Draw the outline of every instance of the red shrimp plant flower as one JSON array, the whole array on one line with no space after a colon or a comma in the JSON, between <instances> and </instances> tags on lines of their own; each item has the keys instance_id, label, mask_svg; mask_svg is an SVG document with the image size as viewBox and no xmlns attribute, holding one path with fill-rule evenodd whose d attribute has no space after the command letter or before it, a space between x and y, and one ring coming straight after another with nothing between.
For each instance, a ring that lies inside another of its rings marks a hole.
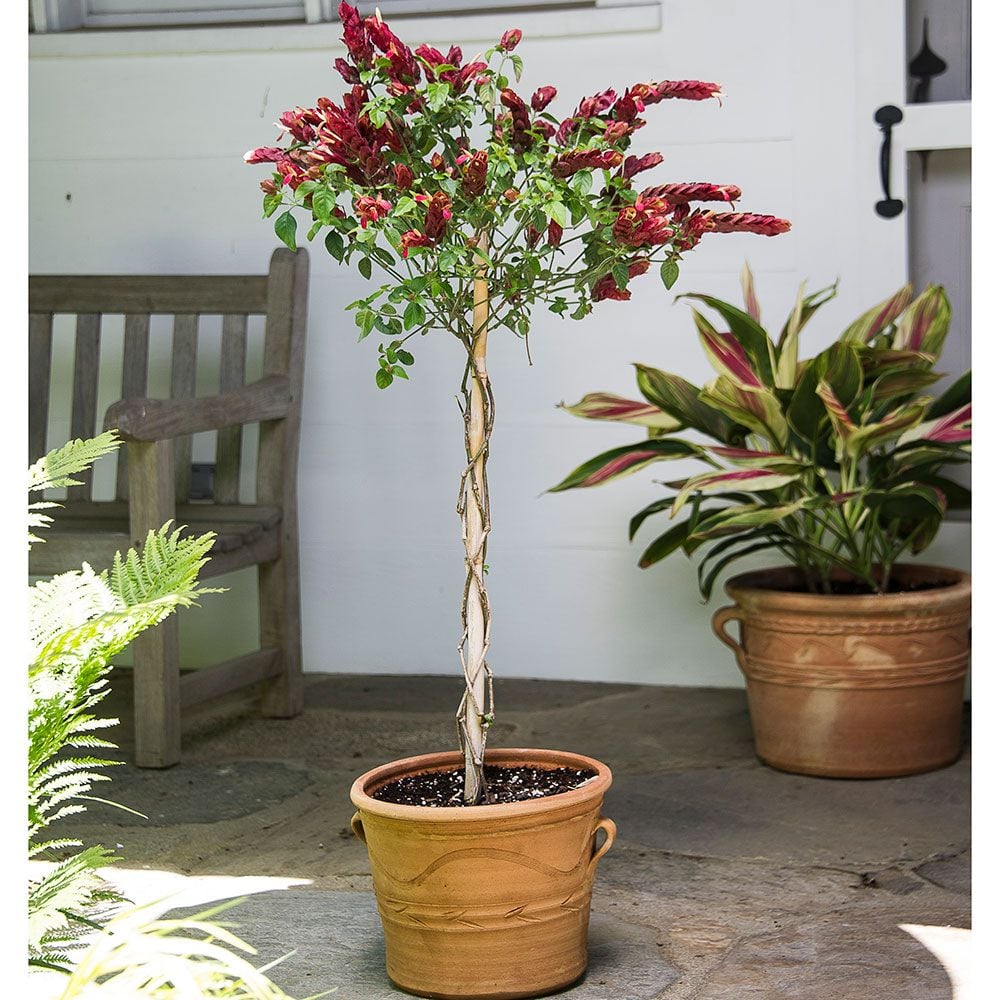
<instances>
[{"instance_id":1,"label":"red shrimp plant flower","mask_svg":"<svg viewBox=\"0 0 1000 1000\"><path fill-rule=\"evenodd\" d=\"M381 389L408 377L413 339L437 328L448 332L462 345L466 455L460 504L467 573L462 610L462 662L466 686L458 713L459 740L466 760L465 802L483 800L482 764L487 730L494 719L487 652L491 627L483 564L490 524L486 469L494 403L486 366L487 333L502 326L527 340L532 309L542 305L559 316L583 319L603 300L629 300L632 282L655 266L667 289L677 280L679 259L712 232L783 233L790 223L774 217L693 206L735 202L741 191L732 184L682 183L643 188L635 178L663 162L661 153L629 154L648 107L669 99L702 101L720 96L719 84L696 81L650 81L598 92L574 103L564 118L552 113L557 88L548 84L523 97L514 88L522 73L520 29L508 29L496 45L468 60L457 45L444 52L425 44L411 49L378 14L363 18L351 4L340 3L346 53L333 66L349 87L337 102L324 97L280 115L278 145L250 150L246 162L272 165L273 175L262 182L265 216L274 218L275 234L293 250L298 240L298 218L305 217L308 241L324 233L325 248L338 263L354 264L367 280L377 267L384 277L369 294L350 304L361 340L375 333L380 338L375 382Z\"/></svg>"},{"instance_id":2,"label":"red shrimp plant flower","mask_svg":"<svg viewBox=\"0 0 1000 1000\"><path fill-rule=\"evenodd\" d=\"M950 322L950 304L941 286L931 286L915 298L908 284L858 318L830 345L810 359L799 358L800 330L836 290L833 286L806 296L801 291L779 336L772 337L764 330L752 276L747 267L743 275L744 309L706 295L688 296L715 311L729 329L719 331L699 310L693 313L698 336L718 376L700 389L678 375L637 364L638 402L605 392L591 393L565 410L579 417L637 424L647 428L647 439L602 453L571 472L552 492L601 485L663 460L696 459L709 470L663 484L670 491L631 518L629 538L650 518L673 521L646 546L638 564L645 569L679 549L699 560L698 583L706 601L721 570L756 551L775 551L799 569L811 592L829 593L835 572L844 571L874 594L888 590L894 564L907 550L916 555L932 542L947 509L970 507L970 492L945 472L971 458L971 373L965 372L938 398L924 392L942 376L935 370Z\"/></svg>"}]
</instances>

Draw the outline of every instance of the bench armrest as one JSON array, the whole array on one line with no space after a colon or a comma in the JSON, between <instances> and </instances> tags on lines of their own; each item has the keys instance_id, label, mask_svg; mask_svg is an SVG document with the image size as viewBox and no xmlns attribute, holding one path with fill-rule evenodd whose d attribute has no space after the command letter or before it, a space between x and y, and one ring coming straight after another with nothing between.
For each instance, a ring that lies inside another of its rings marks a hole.
<instances>
[{"instance_id":1,"label":"bench armrest","mask_svg":"<svg viewBox=\"0 0 1000 1000\"><path fill-rule=\"evenodd\" d=\"M119 401L110 406L105 416L104 429L117 429L123 440L154 441L236 425L284 418L293 404L289 379L282 375L271 375L237 390L208 397L168 400L144 398L132 398Z\"/></svg>"}]
</instances>

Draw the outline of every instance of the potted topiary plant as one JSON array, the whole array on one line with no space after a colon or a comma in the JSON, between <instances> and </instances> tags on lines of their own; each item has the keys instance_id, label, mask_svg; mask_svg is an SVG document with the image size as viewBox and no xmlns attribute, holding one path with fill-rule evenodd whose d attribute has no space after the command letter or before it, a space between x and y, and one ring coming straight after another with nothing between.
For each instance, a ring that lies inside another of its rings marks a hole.
<instances>
[{"instance_id":1,"label":"potted topiary plant","mask_svg":"<svg viewBox=\"0 0 1000 1000\"><path fill-rule=\"evenodd\" d=\"M380 334L375 382L381 389L408 377L414 339L438 328L454 337L460 362L465 448L458 505L467 574L462 594L460 658L465 681L457 716L459 749L394 762L364 774L353 784L354 830L367 844L385 933L388 975L400 987L422 995L462 997L536 996L570 984L584 972L591 888L597 860L614 842L615 825L599 813L612 774L604 764L576 753L523 749L485 751L494 711L488 653L492 627L484 564L492 517L486 475L495 403L486 365L488 334L503 326L527 341L534 305L580 320L604 299L628 300L630 281L657 265L667 289L676 281L679 258L709 232L782 233L789 223L771 216L692 209L696 201L731 202L741 194L735 186L672 183L637 190L635 177L662 162L662 154L626 155L647 107L669 99L702 100L719 95L718 85L693 81L643 83L586 97L562 121L549 111L557 89L545 85L524 99L511 86L521 75L520 30L508 30L497 45L468 61L455 45L445 53L425 44L410 50L378 15L366 18L345 2L339 7L347 55L334 63L349 88L339 104L325 98L281 115L284 145L251 150L247 162L274 164L274 175L263 182L264 208L281 240L295 247L297 207L310 217L309 239L325 229L326 250L341 264L355 263L365 279L378 267L388 279L352 305L360 339Z\"/></svg>"},{"instance_id":2,"label":"potted topiary plant","mask_svg":"<svg viewBox=\"0 0 1000 1000\"><path fill-rule=\"evenodd\" d=\"M970 491L942 473L948 466L971 459L971 376L964 373L937 399L922 393L942 376L934 370L951 318L944 289L931 286L914 299L908 285L854 321L833 343L809 360L799 360L800 331L835 288L799 297L777 339L763 329L750 269L744 271L744 310L706 295L688 295L718 312L728 329L721 331L695 309L698 336L719 376L699 390L679 376L637 365L642 404L601 393L586 396L568 412L592 419L631 419L651 426L649 439L603 453L571 472L553 491L600 485L665 458L688 457L708 464L709 470L666 485L671 492L632 517L630 538L650 516L668 512L675 523L647 546L638 565L647 568L678 549L699 559L698 584L706 601L719 574L735 561L756 552L778 552L789 565L737 575L725 585L735 605L718 610L711 621L718 637L733 649L746 681L757 754L771 766L798 773L845 777L878 777L922 772L952 763L960 754L963 693L969 655L970 577L956 569L899 563L905 551L917 555L931 543L947 509L969 507ZM733 619L742 625L739 643L724 630Z\"/></svg>"}]
</instances>

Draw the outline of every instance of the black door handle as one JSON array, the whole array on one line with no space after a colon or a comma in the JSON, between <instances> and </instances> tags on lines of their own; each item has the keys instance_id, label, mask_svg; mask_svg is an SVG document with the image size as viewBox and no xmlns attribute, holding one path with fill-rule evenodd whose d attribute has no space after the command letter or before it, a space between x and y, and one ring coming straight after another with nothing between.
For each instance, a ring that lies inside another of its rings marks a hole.
<instances>
[{"instance_id":1,"label":"black door handle","mask_svg":"<svg viewBox=\"0 0 1000 1000\"><path fill-rule=\"evenodd\" d=\"M879 159L880 177L884 198L875 204L875 213L884 218L892 218L902 213L904 206L903 200L891 198L890 191L891 128L903 121L903 112L895 105L884 105L875 112L874 119L883 136Z\"/></svg>"}]
</instances>

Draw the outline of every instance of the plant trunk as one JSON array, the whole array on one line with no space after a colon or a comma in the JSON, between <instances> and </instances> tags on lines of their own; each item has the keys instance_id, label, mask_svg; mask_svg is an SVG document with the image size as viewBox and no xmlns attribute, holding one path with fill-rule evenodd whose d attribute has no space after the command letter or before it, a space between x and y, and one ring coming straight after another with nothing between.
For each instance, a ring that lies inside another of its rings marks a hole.
<instances>
[{"instance_id":1,"label":"plant trunk","mask_svg":"<svg viewBox=\"0 0 1000 1000\"><path fill-rule=\"evenodd\" d=\"M486 658L490 640L490 611L485 582L485 561L487 537L490 530L489 500L486 471L489 443L493 420L493 401L486 366L488 323L488 283L485 263L474 280L473 308L473 329L463 387L465 438L467 464L463 477L458 509L461 516L466 568L466 580L462 611L463 631L460 653L465 681L465 690L458 711L459 739L465 762L464 802L473 805L482 800L485 790L483 767L487 730L492 720L492 681ZM485 253L490 243L484 233L478 245Z\"/></svg>"}]
</instances>

